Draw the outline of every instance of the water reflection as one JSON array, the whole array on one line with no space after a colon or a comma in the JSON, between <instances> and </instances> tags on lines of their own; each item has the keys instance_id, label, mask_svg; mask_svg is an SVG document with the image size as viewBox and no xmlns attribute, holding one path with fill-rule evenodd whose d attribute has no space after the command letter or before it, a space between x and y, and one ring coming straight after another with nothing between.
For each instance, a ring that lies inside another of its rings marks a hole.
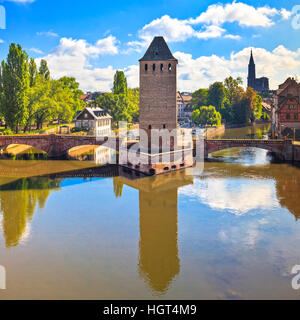
<instances>
[{"instance_id":1,"label":"water reflection","mask_svg":"<svg viewBox=\"0 0 300 320\"><path fill-rule=\"evenodd\" d=\"M180 271L180 260L178 254L178 188L193 183L193 177L185 175L184 171L159 176L134 180L130 180L123 177L115 178L120 182L139 190L139 200L140 216L139 220L140 226L139 257L139 270L141 275L147 282L156 294L162 294L167 291L172 281Z\"/></svg>"},{"instance_id":2,"label":"water reflection","mask_svg":"<svg viewBox=\"0 0 300 320\"><path fill-rule=\"evenodd\" d=\"M21 162L10 166L0 164L0 168L6 168L5 177L0 178L0 205L5 243L8 248L22 244L28 236L34 213L45 206L51 192L57 190L55 201L66 201L68 207L83 205L80 199L74 204L56 196L65 192L65 186L91 182L86 177L113 177L113 179L101 179L89 187L86 203L91 204L90 211L95 211L95 215L90 215L91 221L84 215L77 214L68 231L78 235L84 249L80 254L75 250L73 254L79 259L86 259L89 270L101 260L111 259L114 263L107 262L109 273L111 265L118 266L120 251L109 244L114 242L114 233L125 231L115 226L115 221L120 213L114 203L128 204L133 198L137 202L137 193L128 193L128 188L138 190L139 212L139 232L133 240L138 246L138 261L133 260L138 267L138 274L132 266L130 271L122 267L122 272L134 272L148 285L142 288L150 288L152 294L161 297L170 293L175 288L192 292L203 292L212 286L225 293L228 288L247 288L239 283L239 279L244 279L243 270L256 270L261 264L266 274L270 265L277 267L280 263L275 259L290 257L293 264L297 253L292 244L296 233L292 233L287 243L290 225L283 221L289 216L288 211L298 219L300 215L298 200L300 196L300 171L297 167L286 164L274 164L266 163L245 166L242 161L238 163L210 162L205 164L205 170L201 176L187 176L184 170L149 178L131 179L126 174L116 168L92 167L75 167L84 163L63 161L54 163L41 161L32 166ZM97 238L97 235L89 237L88 232L105 221L112 234ZM55 229L61 245L69 244L62 231ZM21 178L17 175L21 172L34 176L38 173L43 173L43 177ZM106 241L102 253L91 250ZM112 215L106 214L102 221L101 216L106 209L117 214ZM189 277L196 285L183 281L179 277ZM252 283L256 273L248 277L247 284ZM40 240L35 233L31 235L32 242ZM180 230L181 247L179 253L178 230ZM189 276L186 271L190 266L194 266ZM49 213L45 224L53 219ZM184 214L178 222L178 211ZM104 189L100 188L105 188L106 199L101 198ZM59 222L63 221L64 216L58 216ZM99 212L99 201L103 210ZM135 250L132 244L128 250ZM82 235L82 225L86 226ZM132 286L141 287L135 282ZM105 252L109 246L109 255ZM93 280L92 276L85 281Z\"/></svg>"},{"instance_id":3,"label":"water reflection","mask_svg":"<svg viewBox=\"0 0 300 320\"><path fill-rule=\"evenodd\" d=\"M70 150L69 149L68 157L69 159L78 160L93 161L95 164L100 165L104 165L109 164L116 163L116 151L113 149L103 146L78 146L80 147L75 147Z\"/></svg>"},{"instance_id":4,"label":"water reflection","mask_svg":"<svg viewBox=\"0 0 300 320\"><path fill-rule=\"evenodd\" d=\"M60 180L52 180L45 178L24 178L8 183L0 185L0 209L2 213L2 224L6 247L10 247L17 246L20 242L25 241L29 235L30 229L30 224L37 206L41 209L44 208L50 193L50 189L55 189L59 187Z\"/></svg>"}]
</instances>

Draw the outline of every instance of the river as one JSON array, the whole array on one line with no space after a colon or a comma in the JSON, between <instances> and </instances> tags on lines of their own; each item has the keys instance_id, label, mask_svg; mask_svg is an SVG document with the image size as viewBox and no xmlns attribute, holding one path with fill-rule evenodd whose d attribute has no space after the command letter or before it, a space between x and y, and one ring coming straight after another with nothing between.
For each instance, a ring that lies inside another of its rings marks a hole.
<instances>
[{"instance_id":1,"label":"river","mask_svg":"<svg viewBox=\"0 0 300 320\"><path fill-rule=\"evenodd\" d=\"M264 150L247 148L225 150L212 155L201 174L184 170L149 178L129 179L116 167L100 168L92 161L0 160L0 264L6 268L6 290L0 290L0 299L267 299L299 299L300 292L291 287L293 265L300 264L300 207L300 169L289 164L274 163ZM258 135L267 130L262 124L254 128L227 129L224 137L239 137L251 134Z\"/></svg>"}]
</instances>

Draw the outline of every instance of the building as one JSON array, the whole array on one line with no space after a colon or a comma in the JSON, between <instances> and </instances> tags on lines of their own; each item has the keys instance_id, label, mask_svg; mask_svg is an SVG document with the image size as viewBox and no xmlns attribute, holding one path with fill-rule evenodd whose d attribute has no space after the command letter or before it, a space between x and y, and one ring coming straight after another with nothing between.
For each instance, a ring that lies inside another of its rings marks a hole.
<instances>
[{"instance_id":1,"label":"building","mask_svg":"<svg viewBox=\"0 0 300 320\"><path fill-rule=\"evenodd\" d=\"M140 113L139 120L140 128L146 131L149 138L151 135L151 129L165 129L172 130L177 128L177 67L178 61L173 56L163 37L158 36L154 38L144 56L139 60L140 64Z\"/></svg>"},{"instance_id":2,"label":"building","mask_svg":"<svg viewBox=\"0 0 300 320\"><path fill-rule=\"evenodd\" d=\"M292 138L296 135L296 131L300 132L300 84L293 78L289 78L282 84L281 84L276 92L275 122L276 127L276 131L279 136L287 136Z\"/></svg>"},{"instance_id":3,"label":"building","mask_svg":"<svg viewBox=\"0 0 300 320\"><path fill-rule=\"evenodd\" d=\"M251 51L250 60L248 66L248 81L247 85L255 90L255 91L260 92L264 92L269 91L269 79L266 77L256 78L256 69L253 56L252 49Z\"/></svg>"},{"instance_id":4,"label":"building","mask_svg":"<svg viewBox=\"0 0 300 320\"><path fill-rule=\"evenodd\" d=\"M89 132L89 134L95 135L100 137L111 136L111 123L112 117L108 113L97 107L93 108L91 107L87 107L78 113L75 119L75 127L80 128Z\"/></svg>"},{"instance_id":5,"label":"building","mask_svg":"<svg viewBox=\"0 0 300 320\"><path fill-rule=\"evenodd\" d=\"M192 94L187 92L181 92L181 94L178 90L177 95L177 104L178 118L191 118L191 114L193 110L191 106Z\"/></svg>"},{"instance_id":6,"label":"building","mask_svg":"<svg viewBox=\"0 0 300 320\"><path fill-rule=\"evenodd\" d=\"M145 54L139 61L140 65L139 69L140 73L140 116L139 118L140 138L138 143L128 150L127 146L121 145L119 156L119 163L128 170L133 170L148 175L156 175L193 166L193 147L192 134L184 131L185 130L177 127L177 67L178 61L174 58L163 37L159 36L154 38Z\"/></svg>"},{"instance_id":7,"label":"building","mask_svg":"<svg viewBox=\"0 0 300 320\"><path fill-rule=\"evenodd\" d=\"M87 105L93 104L95 106L94 104L99 97L100 96L105 94L107 92L87 92L87 93L81 96L80 99L84 101Z\"/></svg>"}]
</instances>

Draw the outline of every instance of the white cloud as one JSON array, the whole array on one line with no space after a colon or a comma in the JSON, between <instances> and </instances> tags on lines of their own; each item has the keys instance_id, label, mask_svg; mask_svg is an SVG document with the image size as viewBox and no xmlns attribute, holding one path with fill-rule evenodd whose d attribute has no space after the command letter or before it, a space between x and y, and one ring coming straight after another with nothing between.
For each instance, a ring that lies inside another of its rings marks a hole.
<instances>
[{"instance_id":1,"label":"white cloud","mask_svg":"<svg viewBox=\"0 0 300 320\"><path fill-rule=\"evenodd\" d=\"M0 44L6 42L2 39L0 39Z\"/></svg>"},{"instance_id":2,"label":"white cloud","mask_svg":"<svg viewBox=\"0 0 300 320\"><path fill-rule=\"evenodd\" d=\"M150 22L138 31L138 40L128 42L128 46L132 49L126 52L131 52L132 50L139 51L148 45L154 36L163 36L169 42L182 42L193 37L200 39L218 38L223 37L228 39L237 40L242 38L238 35L228 34L226 30L222 27L225 23L232 23L237 22L240 26L253 27L271 27L276 21L275 17L281 17L285 20L291 16L291 12L284 8L280 9L272 8L268 6L256 7L243 3L234 1L224 5L219 3L210 6L196 18L190 18L182 20L165 15Z\"/></svg>"},{"instance_id":3,"label":"white cloud","mask_svg":"<svg viewBox=\"0 0 300 320\"><path fill-rule=\"evenodd\" d=\"M270 78L270 87L275 89L281 83L285 80L287 76L295 76L295 73L300 73L300 49L293 51L289 50L282 45L280 45L271 51L261 48L245 48L238 52L232 52L229 58L221 57L215 55L193 58L192 55L182 52L175 52L174 55L179 61L178 70L178 86L179 90L188 91L192 91L202 87L207 87L212 83L216 81L223 81L226 77L230 75L234 77L241 76L244 81L244 85L246 85L247 69L251 49L253 49L254 58L256 65L256 71L257 77L266 76Z\"/></svg>"},{"instance_id":4,"label":"white cloud","mask_svg":"<svg viewBox=\"0 0 300 320\"><path fill-rule=\"evenodd\" d=\"M275 8L271 8L267 6L261 7L256 8L250 5L245 4L241 2L233 2L225 5L221 4L214 4L209 6L206 11L201 13L197 18L193 19L189 19L189 23L194 24L199 24L203 23L207 24L222 25L226 22L238 22L240 26L255 27L259 26L262 27L268 27L274 24L274 22L271 18L276 15L281 15L285 19L289 18L290 12L285 9L281 9L280 11Z\"/></svg>"},{"instance_id":5,"label":"white cloud","mask_svg":"<svg viewBox=\"0 0 300 320\"><path fill-rule=\"evenodd\" d=\"M196 31L184 21L173 18L167 15L165 15L160 18L155 19L150 23L144 26L139 32L139 37L147 42L152 40L153 36L157 35L161 35L165 37L166 41L171 42L184 41L188 38L192 37Z\"/></svg>"},{"instance_id":6,"label":"white cloud","mask_svg":"<svg viewBox=\"0 0 300 320\"><path fill-rule=\"evenodd\" d=\"M56 33L50 30L48 31L44 31L35 33L39 36L53 37L57 37L60 36Z\"/></svg>"},{"instance_id":7,"label":"white cloud","mask_svg":"<svg viewBox=\"0 0 300 320\"><path fill-rule=\"evenodd\" d=\"M285 48L282 44L270 51L262 48L252 48L248 47L236 52L232 52L228 58L215 55L194 57L190 54L182 52L175 52L174 55L179 61L178 70L178 89L182 91L193 91L199 88L204 88L216 81L223 81L227 76L242 77L246 86L247 68L251 48L253 52L256 65L257 77L266 76L270 78L270 87L275 89L281 83L289 76L294 76L300 73L300 49L293 51ZM87 90L110 90L112 86L113 77L116 70L111 66L103 68L94 68L90 63L90 58L96 58L104 54L118 54L117 40L114 37L111 36L97 41L96 45L92 45L83 40L75 40L66 38L62 38L59 45L51 53L44 57L48 62L52 75L57 78L65 75L74 76L78 79L82 89ZM138 65L131 65L123 69L130 87L135 87L139 86L139 70Z\"/></svg>"},{"instance_id":8,"label":"white cloud","mask_svg":"<svg viewBox=\"0 0 300 320\"><path fill-rule=\"evenodd\" d=\"M41 49L35 48L31 48L29 49L32 53L33 52L37 54L43 54L43 51L39 50Z\"/></svg>"},{"instance_id":9,"label":"white cloud","mask_svg":"<svg viewBox=\"0 0 300 320\"><path fill-rule=\"evenodd\" d=\"M117 54L118 52L117 41L115 37L111 36L99 40L93 45L82 39L78 40L70 38L64 38L60 39L60 44L49 54L42 58L47 60L51 74L55 79L64 76L74 76L79 82L82 88L86 90L110 90L114 73L115 71L112 66L110 66L103 68L93 68L90 64L90 58L97 58L101 55L110 54ZM40 58L36 60L39 62Z\"/></svg>"},{"instance_id":10,"label":"white cloud","mask_svg":"<svg viewBox=\"0 0 300 320\"><path fill-rule=\"evenodd\" d=\"M236 40L240 40L241 38L241 36L237 35L228 34L223 37L226 38Z\"/></svg>"},{"instance_id":11,"label":"white cloud","mask_svg":"<svg viewBox=\"0 0 300 320\"><path fill-rule=\"evenodd\" d=\"M287 10L284 8L283 7L280 11L282 18L285 20L289 19L292 14L292 12Z\"/></svg>"}]
</instances>

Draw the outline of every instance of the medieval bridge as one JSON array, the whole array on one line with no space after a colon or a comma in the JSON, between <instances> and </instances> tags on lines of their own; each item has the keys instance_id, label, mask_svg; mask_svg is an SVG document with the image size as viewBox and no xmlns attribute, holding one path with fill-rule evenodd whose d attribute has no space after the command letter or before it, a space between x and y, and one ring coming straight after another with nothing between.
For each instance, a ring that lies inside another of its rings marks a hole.
<instances>
[{"instance_id":1,"label":"medieval bridge","mask_svg":"<svg viewBox=\"0 0 300 320\"><path fill-rule=\"evenodd\" d=\"M253 147L267 150L271 152L276 154L280 158L287 161L300 160L299 154L300 146L294 144L292 140L273 140L251 139L210 139L205 141L205 157L207 158L208 154L216 151L236 147Z\"/></svg>"},{"instance_id":2,"label":"medieval bridge","mask_svg":"<svg viewBox=\"0 0 300 320\"><path fill-rule=\"evenodd\" d=\"M117 138L105 137L101 138L93 136L60 135L51 134L53 135L24 135L0 136L0 149L4 149L8 146L14 144L20 144L35 147L47 153L49 157L58 157L64 155L71 149L78 146L91 145L103 145L118 151L121 139ZM206 139L204 148L206 159L208 154L216 151L234 147L254 147L268 150L275 153L284 160L289 161L300 161L300 144L293 143L291 140L271 140L249 139Z\"/></svg>"},{"instance_id":3,"label":"medieval bridge","mask_svg":"<svg viewBox=\"0 0 300 320\"><path fill-rule=\"evenodd\" d=\"M119 149L119 138L111 138L105 137L101 138L93 136L87 136L65 135L57 135L53 134L51 135L22 135L4 136L0 136L0 149L4 149L8 146L14 144L18 144L31 146L39 149L47 153L49 157L58 157L63 155L67 153L71 149L78 146L91 145L104 145L113 149Z\"/></svg>"}]
</instances>

